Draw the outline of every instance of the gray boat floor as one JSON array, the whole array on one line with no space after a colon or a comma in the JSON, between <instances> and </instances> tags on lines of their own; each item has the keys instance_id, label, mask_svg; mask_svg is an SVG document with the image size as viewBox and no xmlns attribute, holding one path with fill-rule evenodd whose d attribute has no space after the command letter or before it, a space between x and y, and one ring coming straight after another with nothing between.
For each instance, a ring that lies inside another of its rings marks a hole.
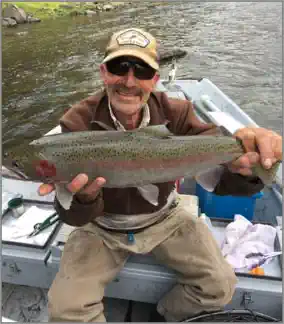
<instances>
[{"instance_id":1,"label":"gray boat floor","mask_svg":"<svg viewBox=\"0 0 284 324\"><path fill-rule=\"evenodd\" d=\"M47 299L47 289L10 284L6 283L2 283L2 316L11 320L18 322L34 322L38 323L43 322L48 322ZM108 322L122 322L130 320L134 322L148 322L151 313L154 309L156 305L139 302L133 302L130 308L130 302L126 300L110 298L104 298L104 313Z\"/></svg>"}]
</instances>

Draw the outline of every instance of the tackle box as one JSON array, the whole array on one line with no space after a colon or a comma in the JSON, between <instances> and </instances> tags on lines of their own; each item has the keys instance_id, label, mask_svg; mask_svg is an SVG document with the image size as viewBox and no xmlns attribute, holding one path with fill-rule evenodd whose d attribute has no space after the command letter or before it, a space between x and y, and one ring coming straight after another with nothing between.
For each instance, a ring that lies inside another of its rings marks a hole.
<instances>
[{"instance_id":1,"label":"tackle box","mask_svg":"<svg viewBox=\"0 0 284 324\"><path fill-rule=\"evenodd\" d=\"M234 219L234 215L239 214L245 217L249 220L253 219L256 201L256 199L260 199L263 195L262 191L249 197L245 196L229 196L231 195L221 196L217 195L211 192L209 192L197 183L196 186L196 194L199 199L199 205L201 213L205 213L208 217L213 218Z\"/></svg>"}]
</instances>

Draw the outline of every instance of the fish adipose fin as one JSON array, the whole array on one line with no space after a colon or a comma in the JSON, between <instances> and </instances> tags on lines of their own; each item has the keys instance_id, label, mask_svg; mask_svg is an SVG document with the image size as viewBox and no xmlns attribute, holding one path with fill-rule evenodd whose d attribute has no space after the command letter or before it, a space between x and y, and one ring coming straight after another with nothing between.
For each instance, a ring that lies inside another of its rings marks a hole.
<instances>
[{"instance_id":1,"label":"fish adipose fin","mask_svg":"<svg viewBox=\"0 0 284 324\"><path fill-rule=\"evenodd\" d=\"M74 194L73 194L66 189L64 185L55 184L56 192L56 197L59 202L61 205L65 210L69 210L71 206Z\"/></svg>"}]
</instances>

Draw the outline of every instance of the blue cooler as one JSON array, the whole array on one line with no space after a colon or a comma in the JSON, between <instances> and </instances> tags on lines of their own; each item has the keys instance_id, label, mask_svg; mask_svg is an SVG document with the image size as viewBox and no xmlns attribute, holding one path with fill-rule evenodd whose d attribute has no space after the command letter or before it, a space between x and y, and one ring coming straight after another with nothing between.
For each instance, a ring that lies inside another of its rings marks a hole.
<instances>
[{"instance_id":1,"label":"blue cooler","mask_svg":"<svg viewBox=\"0 0 284 324\"><path fill-rule=\"evenodd\" d=\"M248 197L244 196L237 197L233 196L219 196L210 192L209 192L197 183L196 186L196 194L199 199L199 205L201 212L206 214L209 217L218 218L233 219L235 214L239 214L245 217L250 221L253 219L256 199L261 198L263 195L262 191L256 194Z\"/></svg>"}]
</instances>

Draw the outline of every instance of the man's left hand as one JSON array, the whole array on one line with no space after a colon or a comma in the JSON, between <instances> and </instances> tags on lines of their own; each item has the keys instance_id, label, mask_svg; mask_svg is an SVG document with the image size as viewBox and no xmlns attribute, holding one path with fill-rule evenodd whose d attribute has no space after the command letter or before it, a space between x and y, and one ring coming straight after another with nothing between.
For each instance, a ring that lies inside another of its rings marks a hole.
<instances>
[{"instance_id":1,"label":"man's left hand","mask_svg":"<svg viewBox=\"0 0 284 324\"><path fill-rule=\"evenodd\" d=\"M264 128L250 127L246 127L238 130L232 135L241 140L244 147L246 151L246 153L236 160L228 164L229 170L234 173L238 173L245 176L249 176L253 174L251 168L259 162L263 165L264 168L269 169L274 165L277 161L282 160L282 137L275 132Z\"/></svg>"}]
</instances>

